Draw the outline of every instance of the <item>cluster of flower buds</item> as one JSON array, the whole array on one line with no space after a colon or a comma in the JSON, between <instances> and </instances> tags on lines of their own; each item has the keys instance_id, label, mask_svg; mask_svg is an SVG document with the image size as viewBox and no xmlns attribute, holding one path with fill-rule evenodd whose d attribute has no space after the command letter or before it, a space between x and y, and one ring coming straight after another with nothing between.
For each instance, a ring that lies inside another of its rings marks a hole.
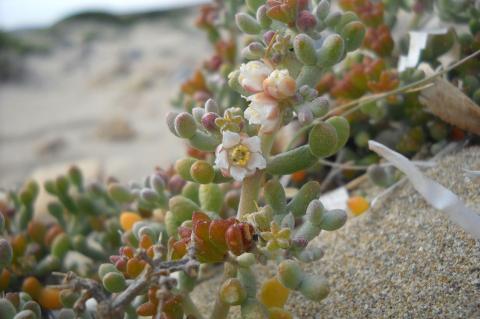
<instances>
[{"instance_id":1,"label":"cluster of flower buds","mask_svg":"<svg viewBox=\"0 0 480 319\"><path fill-rule=\"evenodd\" d=\"M188 247L192 244L195 251L195 256L200 262L211 263L224 261L227 253L230 252L237 256L253 248L254 244L254 230L252 224L240 222L234 218L211 220L205 213L199 212L194 212L191 221L184 223L179 227L178 231L180 239L177 241L172 238L169 244L171 248L171 259L181 259L187 253Z\"/></svg>"}]
</instances>

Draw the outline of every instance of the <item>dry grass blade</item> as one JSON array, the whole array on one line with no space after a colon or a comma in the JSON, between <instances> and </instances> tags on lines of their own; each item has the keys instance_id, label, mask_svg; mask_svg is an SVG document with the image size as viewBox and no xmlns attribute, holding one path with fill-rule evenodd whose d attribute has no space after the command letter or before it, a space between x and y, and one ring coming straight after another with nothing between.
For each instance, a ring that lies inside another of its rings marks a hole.
<instances>
[{"instance_id":1,"label":"dry grass blade","mask_svg":"<svg viewBox=\"0 0 480 319\"><path fill-rule=\"evenodd\" d=\"M420 97L421 102L426 105L431 112L446 122L473 133L480 135L480 107L477 105L467 96L460 90L442 78L438 78L434 81L434 85L423 90L422 91Z\"/></svg>"}]
</instances>

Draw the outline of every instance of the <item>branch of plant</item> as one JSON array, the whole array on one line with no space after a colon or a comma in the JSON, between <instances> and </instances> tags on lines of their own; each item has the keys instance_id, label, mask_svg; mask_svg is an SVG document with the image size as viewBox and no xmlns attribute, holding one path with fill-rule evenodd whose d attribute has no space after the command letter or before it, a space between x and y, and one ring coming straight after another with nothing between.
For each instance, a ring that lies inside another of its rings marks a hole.
<instances>
[{"instance_id":1,"label":"branch of plant","mask_svg":"<svg viewBox=\"0 0 480 319\"><path fill-rule=\"evenodd\" d=\"M289 143L286 150L290 150L296 141L305 133L316 124L329 118L336 115L341 115L346 116L356 111L366 104L384 99L390 96L405 93L411 93L429 87L436 78L445 74L474 58L480 54L480 50L477 51L446 68L431 75L423 79L387 92L367 96L357 99L334 108L322 117L315 120L311 123L298 130Z\"/></svg>"}]
</instances>

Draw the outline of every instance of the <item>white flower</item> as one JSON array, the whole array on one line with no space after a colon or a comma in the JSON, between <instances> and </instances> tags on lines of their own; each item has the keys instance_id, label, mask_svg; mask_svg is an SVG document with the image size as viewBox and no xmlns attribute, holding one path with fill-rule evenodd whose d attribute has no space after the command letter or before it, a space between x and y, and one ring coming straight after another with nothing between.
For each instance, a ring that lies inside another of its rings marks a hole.
<instances>
[{"instance_id":1,"label":"white flower","mask_svg":"<svg viewBox=\"0 0 480 319\"><path fill-rule=\"evenodd\" d=\"M251 61L246 64L241 64L239 72L238 80L240 84L247 92L251 93L255 93L259 92L263 90L263 81L271 74L272 70L269 66L260 61Z\"/></svg>"},{"instance_id":2,"label":"white flower","mask_svg":"<svg viewBox=\"0 0 480 319\"><path fill-rule=\"evenodd\" d=\"M296 84L295 79L290 76L288 70L284 69L282 70L274 70L263 82L263 88L266 93L272 97L278 99L284 99L290 97L294 95L296 91Z\"/></svg>"},{"instance_id":3,"label":"white flower","mask_svg":"<svg viewBox=\"0 0 480 319\"><path fill-rule=\"evenodd\" d=\"M258 93L248 97L247 100L250 101L249 107L244 111L244 117L248 120L250 124L260 125L260 132L264 133L268 133L272 132L277 128L280 118L280 112L277 101L264 93Z\"/></svg>"},{"instance_id":4,"label":"white flower","mask_svg":"<svg viewBox=\"0 0 480 319\"><path fill-rule=\"evenodd\" d=\"M241 135L230 131L224 131L223 134L222 144L217 147L215 163L217 167L221 169L223 174L233 177L236 181L242 181L247 176L254 174L257 168L263 170L266 166L266 161L261 152L261 145L260 138L257 136L250 137Z\"/></svg>"}]
</instances>

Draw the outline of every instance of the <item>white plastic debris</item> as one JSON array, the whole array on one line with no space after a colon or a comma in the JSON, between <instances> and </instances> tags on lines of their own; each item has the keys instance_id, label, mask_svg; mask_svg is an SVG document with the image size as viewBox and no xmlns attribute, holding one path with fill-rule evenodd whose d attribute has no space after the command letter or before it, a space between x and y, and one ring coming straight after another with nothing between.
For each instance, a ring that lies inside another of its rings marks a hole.
<instances>
[{"instance_id":1,"label":"white plastic debris","mask_svg":"<svg viewBox=\"0 0 480 319\"><path fill-rule=\"evenodd\" d=\"M422 52L427 46L428 40L430 36L447 34L449 30L446 28L443 28L434 30L412 31L409 32L409 50L407 56L400 56L398 64L398 70L401 72L408 68L415 67L418 65Z\"/></svg>"},{"instance_id":2,"label":"white plastic debris","mask_svg":"<svg viewBox=\"0 0 480 319\"><path fill-rule=\"evenodd\" d=\"M340 187L323 195L319 198L324 207L328 210L338 209L347 210L347 202L349 198L348 190L344 187Z\"/></svg>"},{"instance_id":3,"label":"white plastic debris","mask_svg":"<svg viewBox=\"0 0 480 319\"><path fill-rule=\"evenodd\" d=\"M393 164L395 167L403 172L416 190L422 195L427 202L435 208L443 212L454 222L477 239L480 239L480 217L478 213L466 206L464 202L456 195L448 189L427 177L414 165L404 156L375 141L369 141L369 149L375 152Z\"/></svg>"}]
</instances>

